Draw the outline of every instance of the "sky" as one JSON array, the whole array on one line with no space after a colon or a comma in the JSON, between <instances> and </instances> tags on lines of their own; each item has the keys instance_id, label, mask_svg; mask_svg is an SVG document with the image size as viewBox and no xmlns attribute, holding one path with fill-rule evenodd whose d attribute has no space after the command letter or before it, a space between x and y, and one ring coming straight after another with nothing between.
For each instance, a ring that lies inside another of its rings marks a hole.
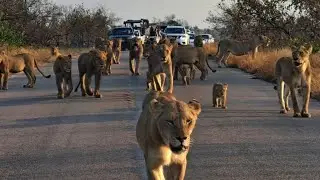
<instances>
[{"instance_id":1,"label":"sky","mask_svg":"<svg viewBox=\"0 0 320 180\"><path fill-rule=\"evenodd\" d=\"M81 4L83 3L85 7L90 8L94 8L98 6L98 5L102 5L112 12L114 12L118 17L122 18L121 22L128 19L136 19L147 18L150 22L152 19L152 17L163 19L167 15L175 14L178 19L184 19L188 21L191 26L196 25L201 28L206 28L210 26L205 21L209 11L215 11L217 3L221 0L200 0L196 1L202 3L195 3L195 0L51 0L58 4L68 5Z\"/></svg>"}]
</instances>

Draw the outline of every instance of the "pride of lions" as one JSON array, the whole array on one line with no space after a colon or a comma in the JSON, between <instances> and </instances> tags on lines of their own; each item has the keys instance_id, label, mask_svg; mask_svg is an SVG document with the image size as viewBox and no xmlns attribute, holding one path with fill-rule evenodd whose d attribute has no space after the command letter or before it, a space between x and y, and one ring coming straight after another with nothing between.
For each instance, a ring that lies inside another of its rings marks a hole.
<instances>
[{"instance_id":1,"label":"pride of lions","mask_svg":"<svg viewBox=\"0 0 320 180\"><path fill-rule=\"evenodd\" d=\"M136 136L138 143L144 154L145 162L149 179L184 179L187 163L186 157L190 148L190 138L201 110L201 104L194 98L187 103L176 99L173 94L174 86L174 79L178 79L178 71L182 77L182 83L188 86L195 76L195 66L201 71L201 80L205 80L208 73L206 65L210 68L212 72L217 72L208 65L208 56L202 47L178 46L175 42L165 38L161 39L159 43L148 41L143 45L140 39L134 38L131 43L129 50L129 70L133 76L140 76L140 63L143 57L147 58L148 68L146 82L148 92L143 102L142 109L136 128ZM278 84L273 88L277 89L280 106L280 113L286 114L290 109L288 102L290 93L293 104L293 117L310 117L309 108L311 85L311 73L310 56L313 47L307 43L298 47L292 47L292 57L283 57L278 60L275 67L275 76ZM93 96L101 99L100 88L102 74L111 75L111 64L119 64L121 53L121 39L109 40L97 39L95 48L86 53L81 54L78 59L79 82L75 89L75 93L80 85L82 96ZM36 81L34 70L34 65L44 77L50 78L50 75L46 76L39 68L35 59L32 55L24 53L9 57L4 51L0 53L0 88L8 91L8 74L13 73L24 72L28 79L28 83L22 87L27 88L33 88ZM241 42L230 40L221 40L218 45L217 62L221 69L221 61L227 67L227 60L230 55L243 55L251 52L254 57L258 47L264 44L268 45L271 41L265 36L258 36L247 42ZM59 54L58 48L52 48L52 56L55 60L53 67L58 92L57 98L62 99L69 96L73 89L71 74L72 56ZM224 83L215 83L212 92L212 103L213 107L227 108L226 103L228 85ZM302 110L299 109L296 92L297 88L302 90L303 104ZM95 76L95 87L93 91L90 86L92 76ZM167 172L162 168L168 166Z\"/></svg>"}]
</instances>

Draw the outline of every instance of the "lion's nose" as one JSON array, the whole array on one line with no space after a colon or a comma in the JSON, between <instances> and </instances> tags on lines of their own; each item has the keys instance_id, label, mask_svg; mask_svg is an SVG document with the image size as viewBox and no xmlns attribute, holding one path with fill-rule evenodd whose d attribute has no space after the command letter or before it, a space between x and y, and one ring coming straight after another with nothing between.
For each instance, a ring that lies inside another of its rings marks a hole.
<instances>
[{"instance_id":1,"label":"lion's nose","mask_svg":"<svg viewBox=\"0 0 320 180\"><path fill-rule=\"evenodd\" d=\"M186 137L176 137L176 139L180 141L181 142L182 142L188 138Z\"/></svg>"}]
</instances>

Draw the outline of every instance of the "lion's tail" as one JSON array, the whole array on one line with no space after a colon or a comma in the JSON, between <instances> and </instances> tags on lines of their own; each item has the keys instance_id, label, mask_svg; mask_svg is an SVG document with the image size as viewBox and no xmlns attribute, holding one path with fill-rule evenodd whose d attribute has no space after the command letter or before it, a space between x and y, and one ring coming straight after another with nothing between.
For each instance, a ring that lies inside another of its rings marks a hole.
<instances>
[{"instance_id":1,"label":"lion's tail","mask_svg":"<svg viewBox=\"0 0 320 180\"><path fill-rule=\"evenodd\" d=\"M77 92L80 85L80 79L79 82L76 87L74 91L75 92Z\"/></svg>"},{"instance_id":2,"label":"lion's tail","mask_svg":"<svg viewBox=\"0 0 320 180\"><path fill-rule=\"evenodd\" d=\"M217 71L216 70L211 68L208 62L208 56L206 54L206 58L205 56L207 65L209 68L213 73Z\"/></svg>"},{"instance_id":3,"label":"lion's tail","mask_svg":"<svg viewBox=\"0 0 320 180\"><path fill-rule=\"evenodd\" d=\"M52 76L50 74L46 76L45 74L44 76L44 74L40 69L38 66L36 59L34 59L34 62L37 69L42 75L42 76L46 78L50 78Z\"/></svg>"}]
</instances>

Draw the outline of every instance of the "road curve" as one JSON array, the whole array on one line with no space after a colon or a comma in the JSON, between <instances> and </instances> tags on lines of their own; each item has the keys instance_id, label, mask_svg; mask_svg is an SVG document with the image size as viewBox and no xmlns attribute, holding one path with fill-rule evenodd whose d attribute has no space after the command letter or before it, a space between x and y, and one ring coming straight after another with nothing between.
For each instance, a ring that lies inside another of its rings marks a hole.
<instances>
[{"instance_id":1,"label":"road curve","mask_svg":"<svg viewBox=\"0 0 320 180\"><path fill-rule=\"evenodd\" d=\"M146 179L143 156L137 145L135 137L135 127L141 108L141 102L145 94L145 76L133 77L129 75L128 62L128 53L124 51L121 64L112 66L113 75L109 76L104 76L102 82L102 99L96 99L92 97L81 97L80 92L74 93L69 98L62 100L56 99L56 91L54 75L51 79L46 79L37 74L37 83L35 89L22 89L27 80L24 74L18 74L9 79L9 91L0 91L0 179L124 179L137 180ZM211 179L319 179L320 165L320 103L313 100L310 105L310 111L312 115L311 119L291 118L292 114L284 115L279 114L279 107L273 85L260 80L251 79L251 75L246 74L238 70L224 68L215 73L210 73L207 81L199 81L199 71L196 78L189 87L182 86L180 81L175 81L175 96L181 100L188 101L194 98L201 102L203 108L193 135L194 143L189 155L186 179L190 180ZM224 82L229 84L228 110L215 109L211 107L211 94L213 82ZM74 86L78 83L77 64L74 60L73 65L73 80ZM46 74L52 73L52 64L46 64L42 68ZM142 67L142 72L147 71L145 60Z\"/></svg>"}]
</instances>

